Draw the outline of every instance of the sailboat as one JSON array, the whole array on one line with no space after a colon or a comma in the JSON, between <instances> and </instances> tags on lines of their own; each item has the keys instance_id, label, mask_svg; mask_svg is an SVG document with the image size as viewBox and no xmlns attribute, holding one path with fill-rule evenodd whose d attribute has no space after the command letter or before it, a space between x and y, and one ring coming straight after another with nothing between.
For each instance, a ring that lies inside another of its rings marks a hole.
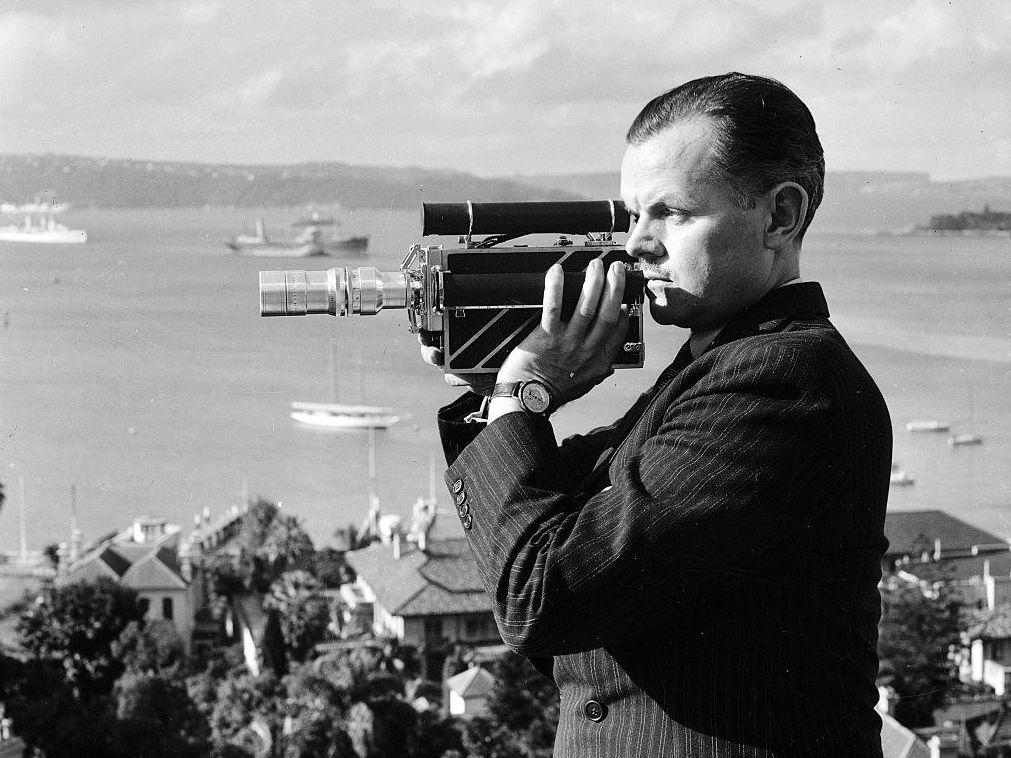
<instances>
[{"instance_id":1,"label":"sailboat","mask_svg":"<svg viewBox=\"0 0 1011 758\"><path fill-rule=\"evenodd\" d=\"M332 429L385 429L399 421L400 417L393 408L360 404L355 405L336 402L318 402L292 401L290 415L295 420L310 426ZM337 360L337 342L331 340L331 361L332 383L335 400L339 400L339 372Z\"/></svg>"},{"instance_id":2,"label":"sailboat","mask_svg":"<svg viewBox=\"0 0 1011 758\"><path fill-rule=\"evenodd\" d=\"M948 443L952 447L981 445L983 441L981 436L977 435L974 430L974 418L973 395L971 385L968 393L969 403L969 423L970 431L966 433L954 434L949 436Z\"/></svg>"}]
</instances>

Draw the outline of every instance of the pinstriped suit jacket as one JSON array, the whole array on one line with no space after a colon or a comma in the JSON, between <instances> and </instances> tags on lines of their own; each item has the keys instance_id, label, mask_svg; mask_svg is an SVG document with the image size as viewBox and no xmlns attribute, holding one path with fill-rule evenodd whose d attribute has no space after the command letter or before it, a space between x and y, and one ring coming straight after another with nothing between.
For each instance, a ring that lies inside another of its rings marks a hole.
<instances>
[{"instance_id":1,"label":"pinstriped suit jacket","mask_svg":"<svg viewBox=\"0 0 1011 758\"><path fill-rule=\"evenodd\" d=\"M876 385L830 323L819 284L803 283L775 290L728 324L709 348L662 388L623 441L614 440L614 426L556 444L549 421L521 413L508 414L480 431L457 421L476 404L470 395L440 411L440 426L450 465L447 475L505 643L534 659L547 656L562 699L555 758L634 756L840 756L881 756L880 721L874 710L880 561L887 544L883 532L891 453L890 420ZM601 491L577 498L571 494L602 450L620 441Z\"/></svg>"}]
</instances>

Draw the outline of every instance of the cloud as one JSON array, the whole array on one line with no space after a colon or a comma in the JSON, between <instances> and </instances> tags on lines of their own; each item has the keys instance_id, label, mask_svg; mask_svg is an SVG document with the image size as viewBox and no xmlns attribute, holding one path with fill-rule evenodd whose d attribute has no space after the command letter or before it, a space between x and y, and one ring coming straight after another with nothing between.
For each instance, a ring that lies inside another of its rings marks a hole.
<instances>
[{"instance_id":1,"label":"cloud","mask_svg":"<svg viewBox=\"0 0 1011 758\"><path fill-rule=\"evenodd\" d=\"M1004 80L1011 69L1011 5L998 0L941 4L925 0L814 2L806 0L646 0L630 5L608 0L486 0L376 0L364 5L320 0L202 0L125 3L120 0L35 0L0 13L0 151L53 151L121 155L125 148L145 157L248 162L337 159L358 163L417 163L493 173L611 169L620 155L624 128L647 99L687 78L735 69L776 76L811 104L830 155L839 167L919 168L950 176L968 172L1011 173L1006 136L1011 130ZM157 121L156 137L145 137L143 125Z\"/></svg>"}]
</instances>

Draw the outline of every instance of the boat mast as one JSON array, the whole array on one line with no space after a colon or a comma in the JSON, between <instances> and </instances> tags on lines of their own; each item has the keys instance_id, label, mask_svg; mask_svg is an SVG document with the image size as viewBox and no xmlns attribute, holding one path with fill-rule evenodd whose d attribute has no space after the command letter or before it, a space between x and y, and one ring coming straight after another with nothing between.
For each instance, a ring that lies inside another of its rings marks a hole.
<instances>
[{"instance_id":1,"label":"boat mast","mask_svg":"<svg viewBox=\"0 0 1011 758\"><path fill-rule=\"evenodd\" d=\"M26 527L25 516L25 492L24 479L23 475L19 475L19 523L20 545L20 562L23 567L28 564L27 553Z\"/></svg>"}]
</instances>

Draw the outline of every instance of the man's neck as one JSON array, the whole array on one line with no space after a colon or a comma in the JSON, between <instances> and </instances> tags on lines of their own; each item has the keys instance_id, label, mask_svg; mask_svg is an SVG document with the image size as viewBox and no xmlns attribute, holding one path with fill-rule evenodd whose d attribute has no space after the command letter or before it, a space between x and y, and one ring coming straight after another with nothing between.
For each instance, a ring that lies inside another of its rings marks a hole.
<instances>
[{"instance_id":1,"label":"man's neck","mask_svg":"<svg viewBox=\"0 0 1011 758\"><path fill-rule=\"evenodd\" d=\"M692 332L689 339L690 347L693 358L698 358L709 346L722 330L726 323L711 328ZM801 283L803 280L798 276L772 289L789 286L794 284Z\"/></svg>"}]
</instances>

